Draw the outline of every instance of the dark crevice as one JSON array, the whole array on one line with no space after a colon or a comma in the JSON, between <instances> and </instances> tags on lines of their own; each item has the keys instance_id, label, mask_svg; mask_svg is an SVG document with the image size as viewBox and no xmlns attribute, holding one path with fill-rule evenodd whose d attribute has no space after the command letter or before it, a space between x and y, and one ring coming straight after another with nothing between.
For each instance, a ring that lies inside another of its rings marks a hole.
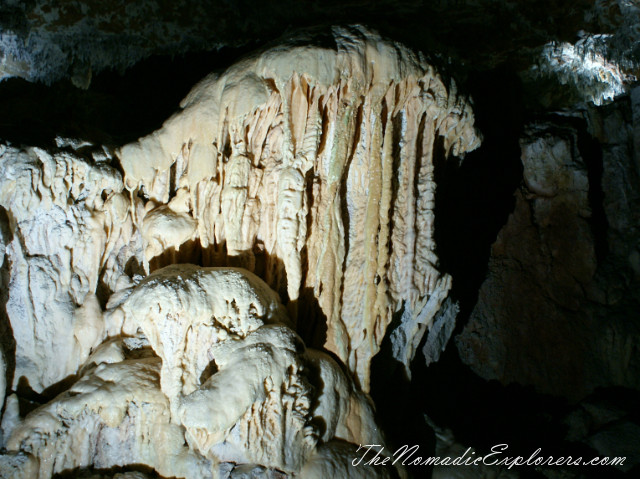
<instances>
[{"instance_id":1,"label":"dark crevice","mask_svg":"<svg viewBox=\"0 0 640 479\"><path fill-rule=\"evenodd\" d=\"M393 163L392 169L395 173L391 181L391 192L389 204L389 231L388 236L390 240L388 243L388 258L392 258L393 252L393 244L392 239L395 231L394 212L398 198L398 195L400 187L399 176L397 173L399 169L401 160L400 155L401 149L400 147L402 135L402 119L400 114L391 118L387 127L392 127L392 146L391 159ZM386 101L383 105L383 113L386 109ZM384 265L388 267L390 265Z\"/></svg>"},{"instance_id":2,"label":"dark crevice","mask_svg":"<svg viewBox=\"0 0 640 479\"><path fill-rule=\"evenodd\" d=\"M114 466L110 468L102 468L84 467L72 469L67 469L58 473L53 475L53 479L71 479L87 477L94 477L94 475L103 475L106 477L115 477L116 474L122 474L128 472L140 472L150 479L170 479L160 475L150 466L142 464L131 464L124 466Z\"/></svg>"},{"instance_id":3,"label":"dark crevice","mask_svg":"<svg viewBox=\"0 0 640 479\"><path fill-rule=\"evenodd\" d=\"M608 223L604 207L604 195L602 183L603 171L603 156L602 147L599 142L588 133L586 121L579 121L576 126L577 136L577 147L581 156L587 167L589 186L588 198L591 211L591 218L590 225L594 240L594 244L596 259L600 265L608 253L608 244L607 240L608 228Z\"/></svg>"},{"instance_id":4,"label":"dark crevice","mask_svg":"<svg viewBox=\"0 0 640 479\"><path fill-rule=\"evenodd\" d=\"M7 397L13 388L12 387L15 375L16 363L16 348L17 346L10 319L8 315L6 306L9 299L9 286L11 279L11 263L9 255L6 254L6 248L13 240L13 233L11 227L11 221L9 212L4 208L0 206L0 238L4 246L0 260L0 354L5 365L5 378L6 392L1 390L0 394L4 394L3 399ZM4 402L0 402L0 418L4 411Z\"/></svg>"},{"instance_id":5,"label":"dark crevice","mask_svg":"<svg viewBox=\"0 0 640 479\"><path fill-rule=\"evenodd\" d=\"M421 457L435 456L435 437L434 432L427 423L424 418L425 411L424 394L439 394L436 390L423 384L418 386L416 381L411 382L407 380L404 365L393 357L391 339L391 332L400 325L403 309L395 313L382 342L380 350L373 358L371 364L371 395L376 405L376 419L385 433L387 444L387 452L391 454L398 448L406 444L411 446L419 445ZM407 472L414 478L426 478L431 477L432 467L428 466L407 466ZM421 393L417 394L415 389L419 389Z\"/></svg>"},{"instance_id":6,"label":"dark crevice","mask_svg":"<svg viewBox=\"0 0 640 479\"><path fill-rule=\"evenodd\" d=\"M505 224L515 205L514 193L522 178L519 141L525 121L520 80L515 73L505 69L479 73L471 78L462 87L473 97L476 125L484 138L481 146L467 155L459 166L456 161L444 160L444 154L436 149L434 153L436 184L435 211L435 240L442 271L448 272L453 278L452 299L460 303L460 312L456 331L460 331L475 305L479 288L485 277L491 248L500 230Z\"/></svg>"}]
</instances>

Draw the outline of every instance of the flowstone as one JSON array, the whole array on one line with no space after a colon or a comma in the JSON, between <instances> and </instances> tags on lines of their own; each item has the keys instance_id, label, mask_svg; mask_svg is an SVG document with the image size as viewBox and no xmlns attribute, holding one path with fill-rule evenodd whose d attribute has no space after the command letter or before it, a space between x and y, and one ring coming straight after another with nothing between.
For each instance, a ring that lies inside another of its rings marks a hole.
<instances>
[{"instance_id":1,"label":"flowstone","mask_svg":"<svg viewBox=\"0 0 640 479\"><path fill-rule=\"evenodd\" d=\"M331 29L326 34L303 34L242 60L223 73L210 75L194 88L160 130L115 150L81 141L59 138L55 149L0 146L0 237L5 259L0 270L5 305L0 325L11 332L1 340L0 372L8 383L1 389L5 454L0 457L0 466L14 477L46 479L58 475L142 477L147 474L186 478L229 477L394 477L399 470L351 465L361 444L385 444L369 395L371 358L379 351L383 337L390 335L394 357L407 367L451 288L451 277L439 269L434 240L435 173L437 166L478 146L470 104L419 55L357 26ZM429 344L441 349L456 318L452 308L444 327L439 323ZM390 331L392 317L399 317L399 325Z\"/></svg>"},{"instance_id":2,"label":"flowstone","mask_svg":"<svg viewBox=\"0 0 640 479\"><path fill-rule=\"evenodd\" d=\"M181 110L166 121L161 129L119 150L125 184L139 204L135 218L143 234L145 254L150 269L168 263L196 261L208 266L233 265L258 273L287 303L297 327L311 343L335 353L356 377L364 391L369 391L371 358L377 353L394 313L403 311L400 328L393 337L395 357L408 367L421 339L450 289L451 277L439 271L434 238L435 166L450 156L460 156L479 145L469 104L429 66L422 56L358 27L333 29L320 47L318 38L296 38L278 48L267 50L241 61L222 74L213 74L201 81L181 103Z\"/></svg>"},{"instance_id":3,"label":"flowstone","mask_svg":"<svg viewBox=\"0 0 640 479\"><path fill-rule=\"evenodd\" d=\"M293 330L280 321L288 321L275 293L261 280L245 270L225 268L203 268L191 265L174 265L155 271L132 289L121 292L118 303L105 313L106 328L118 334L95 350L82 370L83 378L53 401L33 411L13 431L6 446L10 451L30 453L40 464L39 478L88 466L105 469L130 464L145 464L167 477L218 477L220 463L252 464L297 475L312 455L317 469L325 461L335 462L340 456L332 457L330 451L372 442L384 444L374 420L373 406L329 356L317 351L308 351Z\"/></svg>"}]
</instances>

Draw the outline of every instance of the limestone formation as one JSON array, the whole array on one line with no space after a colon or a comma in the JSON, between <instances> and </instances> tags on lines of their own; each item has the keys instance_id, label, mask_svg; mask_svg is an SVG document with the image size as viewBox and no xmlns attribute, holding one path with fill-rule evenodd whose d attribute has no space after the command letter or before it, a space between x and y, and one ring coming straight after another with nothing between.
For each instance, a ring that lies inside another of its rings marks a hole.
<instances>
[{"instance_id":1,"label":"limestone formation","mask_svg":"<svg viewBox=\"0 0 640 479\"><path fill-rule=\"evenodd\" d=\"M106 469L129 464L146 464L166 477L212 477L211 463L184 446L184 436L180 426L170 424L168 402L159 387L160 360L153 357L98 365L93 374L89 374L55 400L30 414L10 437L7 446L10 451L26 451L39 459L40 468L38 477L46 478L63 471L89 466Z\"/></svg>"},{"instance_id":2,"label":"limestone formation","mask_svg":"<svg viewBox=\"0 0 640 479\"><path fill-rule=\"evenodd\" d=\"M50 478L53 474L89 467L106 469L131 464L145 464L167 477L218 477L220 463L255 464L292 474L299 473L312 456L315 467L335 462L345 446L350 450L362 443L384 443L375 423L371 404L333 360L321 352L306 351L300 338L278 319L287 320L274 292L254 275L243 270L176 265L156 271L130 291L124 291L120 303L108 311L106 325L117 324L110 330L129 334L129 338L108 340L91 355L81 372L83 378L52 402L35 410L13 429L6 446L12 452L27 452L40 463L39 478ZM381 478L390 472L381 468Z\"/></svg>"},{"instance_id":3,"label":"limestone formation","mask_svg":"<svg viewBox=\"0 0 640 479\"><path fill-rule=\"evenodd\" d=\"M2 453L0 456L0 476L4 479L18 479L38 477L39 462L33 456L23 453Z\"/></svg>"},{"instance_id":4,"label":"limestone formation","mask_svg":"<svg viewBox=\"0 0 640 479\"><path fill-rule=\"evenodd\" d=\"M287 321L286 314L275 293L255 276L238 269L216 268L204 269L191 265L175 265L160 270L147 277L131 290L124 290L113 296L104 322L111 335L143 333L155 351L162 359L162 389L172 402L173 412L177 411L176 400L194 392L209 375L216 348L224 341L241 340L265 324ZM114 300L123 302L113 305Z\"/></svg>"},{"instance_id":5,"label":"limestone formation","mask_svg":"<svg viewBox=\"0 0 640 479\"><path fill-rule=\"evenodd\" d=\"M2 327L12 332L3 338L8 382L2 441L9 452L0 461L15 477L48 479L58 474L113 474L115 469L135 477L141 464L166 477L311 477L392 477L393 468L354 468L349 459L361 444L384 444L369 396L370 362L389 333L395 357L407 367L451 287L451 277L439 269L434 236L435 166L478 146L470 104L425 61L424 57L359 27L333 28L328 38L302 35L240 61L222 74L212 74L195 87L161 129L115 151L80 140L57 138L57 148L2 146L0 150L0 244L5 251L0 280L8 285ZM33 397L27 417L18 397ZM443 338L451 332L439 322L435 334ZM393 315L400 319L397 328L388 331Z\"/></svg>"},{"instance_id":6,"label":"limestone formation","mask_svg":"<svg viewBox=\"0 0 640 479\"><path fill-rule=\"evenodd\" d=\"M21 149L1 146L0 151L0 205L7 210L11 241L6 242L6 255L10 278L6 311L16 346L13 387L22 381L35 391L39 392L75 373L94 347L104 339L101 309L96 295L108 290L115 291L131 284L131 280L124 272L125 263L135 257L135 239L140 235L133 230L127 198L122 192L122 182L119 172L109 165L109 156L102 150L85 155L72 150L51 153L39 148Z\"/></svg>"},{"instance_id":7,"label":"limestone formation","mask_svg":"<svg viewBox=\"0 0 640 479\"><path fill-rule=\"evenodd\" d=\"M248 58L221 74L208 76L181 103L182 110L168 120L161 129L119 150L126 185L135 201L144 197L145 208L136 208L136 222L143 234L146 258L151 269L167 262L188 261L196 255L204 265L237 265L258 273L286 299L305 336L336 354L358 378L365 392L369 386L369 367L394 313L403 310L401 330L394 338L396 358L408 365L420 340L450 288L450 278L439 271L434 238L434 162L452 155L461 155L478 146L470 106L420 56L358 28L332 30L335 48L300 46L301 41Z\"/></svg>"}]
</instances>

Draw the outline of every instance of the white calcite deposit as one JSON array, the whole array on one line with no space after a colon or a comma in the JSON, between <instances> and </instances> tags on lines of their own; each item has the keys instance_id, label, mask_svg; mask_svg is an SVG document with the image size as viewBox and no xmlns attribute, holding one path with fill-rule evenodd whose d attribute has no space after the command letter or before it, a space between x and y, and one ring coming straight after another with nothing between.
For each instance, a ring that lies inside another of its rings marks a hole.
<instances>
[{"instance_id":1,"label":"white calcite deposit","mask_svg":"<svg viewBox=\"0 0 640 479\"><path fill-rule=\"evenodd\" d=\"M438 269L434 237L435 165L478 146L469 104L418 54L358 27L333 29L329 38L300 37L240 61L226 72L207 77L183 100L180 110L157 131L112 153L106 148L60 138L56 152L37 148L0 147L0 198L4 263L0 279L6 280L6 324L11 333L2 340L1 374L8 379L3 442L8 452L0 457L0 469L13 477L47 479L59 473L90 477L119 473L142 477L140 469L127 470L127 466L143 466L169 478L243 477L258 471L266 477L391 477L393 470L350 466L360 444L384 444L369 396L370 363L386 334L391 334L393 355L407 367L452 286L450 277ZM21 416L15 392L52 400ZM394 315L401 319L393 332L387 330Z\"/></svg>"},{"instance_id":2,"label":"white calcite deposit","mask_svg":"<svg viewBox=\"0 0 640 479\"><path fill-rule=\"evenodd\" d=\"M13 374L14 388L21 380L35 391L39 392L75 373L88 356L92 347L98 346L104 337L102 314L96 295L99 285L113 291L132 283L124 273L124 261L134 257L135 233L129 212L129 204L120 175L103 156L96 154L85 157L77 152L60 151L53 154L39 148L20 149L0 146L0 204L7 212L11 240L6 243L5 261L10 271L6 311L15 342L15 370ZM125 256L117 256L125 249Z\"/></svg>"},{"instance_id":3,"label":"white calcite deposit","mask_svg":"<svg viewBox=\"0 0 640 479\"><path fill-rule=\"evenodd\" d=\"M39 477L46 478L64 471L77 470L91 466L102 469L131 464L147 464L163 476L197 478L218 477L220 463L255 464L292 474L299 473L312 455L317 468L325 461L334 461L326 450L342 450L343 444L384 443L374 420L372 405L330 357L317 351L307 351L294 330L277 320L286 320L285 310L272 290L261 280L245 270L177 265L157 270L130 291L122 291L119 302L104 315L107 329L123 334L104 342L89 358L78 382L51 402L33 411L13 429L7 444L8 451L29 453L39 464ZM320 444L324 453L315 453Z\"/></svg>"},{"instance_id":4,"label":"white calcite deposit","mask_svg":"<svg viewBox=\"0 0 640 479\"><path fill-rule=\"evenodd\" d=\"M369 367L394 313L403 310L401 327L393 339L396 358L408 365L421 338L450 288L450 278L438 270L434 238L434 159L463 154L479 145L469 105L426 63L423 57L358 28L333 30L334 48L309 46L310 39L301 39L243 60L221 75L213 74L197 85L181 103L181 110L164 123L163 128L119 150L127 189L148 200L135 219L144 237L146 258L151 268L162 264L192 260L195 253L203 265L236 265L258 273L290 304L289 310L306 337L337 355L353 372L366 392L369 387ZM321 328L326 328L326 338L319 337Z\"/></svg>"},{"instance_id":5,"label":"white calcite deposit","mask_svg":"<svg viewBox=\"0 0 640 479\"><path fill-rule=\"evenodd\" d=\"M157 356L134 360L126 360L111 364L101 364L55 400L29 414L22 424L14 430L7 444L9 451L24 451L37 458L40 465L38 477L50 477L55 473L90 466L106 469L129 464L146 464L165 477L212 477L212 465L206 459L185 447L183 430L177 425L171 424L167 397L160 390L159 380L161 360Z\"/></svg>"}]
</instances>

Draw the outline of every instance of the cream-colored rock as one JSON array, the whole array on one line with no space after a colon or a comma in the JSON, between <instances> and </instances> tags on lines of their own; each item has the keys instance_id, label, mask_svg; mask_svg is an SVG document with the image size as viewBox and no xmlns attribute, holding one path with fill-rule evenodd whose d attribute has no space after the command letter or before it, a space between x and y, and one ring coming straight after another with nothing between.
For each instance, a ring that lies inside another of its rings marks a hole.
<instances>
[{"instance_id":1,"label":"cream-colored rock","mask_svg":"<svg viewBox=\"0 0 640 479\"><path fill-rule=\"evenodd\" d=\"M157 356L139 359L131 359L111 364L100 364L67 391L50 403L35 410L14 430L7 444L8 450L27 452L39 460L39 471L37 475L23 477L46 479L62 471L93 466L98 469L107 469L117 466L144 464L154 469L160 474L167 477L204 478L213 476L213 466L209 461L185 447L182 428L171 423L168 400L161 392L159 381L161 360Z\"/></svg>"},{"instance_id":2,"label":"cream-colored rock","mask_svg":"<svg viewBox=\"0 0 640 479\"><path fill-rule=\"evenodd\" d=\"M2 421L0 426L2 439L3 439L2 443L0 447L4 447L6 441L10 436L12 432L21 422L19 401L18 397L15 393L6 397L5 403L2 416Z\"/></svg>"},{"instance_id":3,"label":"cream-colored rock","mask_svg":"<svg viewBox=\"0 0 640 479\"><path fill-rule=\"evenodd\" d=\"M143 333L162 360L162 390L170 399L173 413L177 413L178 399L195 391L207 377L201 377L214 361L214 347L226 339L243 338L267 322L287 322L286 312L280 303L276 294L262 281L253 274L236 269L216 268L202 268L192 265L175 265L156 271L141 282L117 305L117 296L109 305L107 326L114 335L122 333L133 335L139 331Z\"/></svg>"},{"instance_id":4,"label":"cream-colored rock","mask_svg":"<svg viewBox=\"0 0 640 479\"><path fill-rule=\"evenodd\" d=\"M80 377L69 390L21 418L16 395L7 400L3 419L4 441L12 454L0 457L0 467L12 467L25 477L47 479L65 470L80 474L142 464L169 478L243 477L256 471L302 477L390 477L392 470L350 466L359 444L385 444L368 397L370 366L394 314L402 311L400 324L390 335L395 357L407 366L451 288L451 278L438 269L434 237L434 160L461 155L478 145L469 104L420 55L358 27L332 29L334 45L320 47L312 38L300 38L245 59L222 74L206 77L183 101L180 110L156 132L120 149L116 158L86 142L58 139L58 151L0 146L0 206L6 210L8 227L0 229L9 279L6 310L15 341L15 372L10 390L20 382L40 392L66 378ZM316 346L325 348L346 365L349 374L330 355L306 348L298 332ZM119 159L124 175L110 165Z\"/></svg>"},{"instance_id":5,"label":"cream-colored rock","mask_svg":"<svg viewBox=\"0 0 640 479\"><path fill-rule=\"evenodd\" d=\"M311 386L304 374L304 366L300 352L304 347L293 331L285 326L277 325L266 325L241 340L229 340L217 347L213 355L219 368L200 388L184 398L181 402L179 416L182 423L187 429L187 436L195 447L204 454L212 454L221 461L241 463L258 464L292 473L298 472L316 446L317 434L310 422L310 409L313 399Z\"/></svg>"},{"instance_id":6,"label":"cream-colored rock","mask_svg":"<svg viewBox=\"0 0 640 479\"><path fill-rule=\"evenodd\" d=\"M337 355L356 374L365 392L369 388L369 361L377 352L393 313L404 309L402 331L394 337L394 353L406 366L450 287L450 278L439 271L434 239L434 156L461 155L479 145L469 104L418 55L400 45L388 42L361 27L333 28L334 47L299 46L311 39L299 39L243 60L222 74L208 76L187 95L178 111L159 130L119 150L126 186L137 198L140 191L156 207L138 221L144 233L147 262L158 256L161 249L193 254L188 245L199 241L202 264L213 266L232 264L256 271L290 303L289 310L298 313L299 327L310 339L319 334L326 317L326 337L316 341ZM179 194L182 210L178 213L171 205ZM171 262L182 262L178 253ZM169 234L168 224L176 226Z\"/></svg>"},{"instance_id":7,"label":"cream-colored rock","mask_svg":"<svg viewBox=\"0 0 640 479\"><path fill-rule=\"evenodd\" d=\"M286 324L286 313L277 296L264 282L248 271L230 268L203 268L190 265L174 265L153 272L130 291L115 296L106 315L109 330L114 334L143 334L162 359L162 390L170 400L173 420L186 428L186 438L194 449L218 462L256 464L292 473L299 472L318 444L337 438L357 444L382 438L375 422L373 408L368 400L330 357L317 351L306 351L301 339ZM119 361L122 357L113 342L108 342L89 358L89 362L98 360Z\"/></svg>"},{"instance_id":8,"label":"cream-colored rock","mask_svg":"<svg viewBox=\"0 0 640 479\"><path fill-rule=\"evenodd\" d=\"M324 443L334 439L338 439L354 444L385 443L374 418L375 412L370 399L358 389L352 380L348 377L337 363L329 355L309 348L305 354L305 364L312 383L316 389L315 400L316 404L312 411L313 420L321 425L319 432Z\"/></svg>"},{"instance_id":9,"label":"cream-colored rock","mask_svg":"<svg viewBox=\"0 0 640 479\"><path fill-rule=\"evenodd\" d=\"M35 457L29 454L21 453L0 453L0 478L5 479L33 479L38 478L39 462Z\"/></svg>"},{"instance_id":10,"label":"cream-colored rock","mask_svg":"<svg viewBox=\"0 0 640 479\"><path fill-rule=\"evenodd\" d=\"M129 200L121 193L123 186L120 174L98 154L99 161L66 150L52 153L39 148L18 149L11 147L2 147L0 157L0 203L8 212L11 241L5 246L10 278L6 309L16 345L14 388L20 380L38 392L76 372L78 367L85 361L92 347L98 345L104 338L103 323L96 295L99 286L112 291L132 282L124 273L124 266L141 248L141 242L137 243L129 210Z\"/></svg>"}]
</instances>

